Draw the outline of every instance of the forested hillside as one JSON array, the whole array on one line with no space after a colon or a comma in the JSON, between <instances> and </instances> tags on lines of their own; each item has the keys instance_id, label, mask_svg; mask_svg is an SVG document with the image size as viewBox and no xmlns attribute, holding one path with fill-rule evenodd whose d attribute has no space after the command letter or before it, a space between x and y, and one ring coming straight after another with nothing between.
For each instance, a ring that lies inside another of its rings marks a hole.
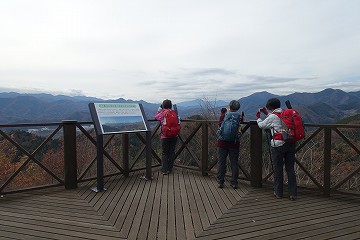
<instances>
[{"instance_id":1,"label":"forested hillside","mask_svg":"<svg viewBox=\"0 0 360 240\"><path fill-rule=\"evenodd\" d=\"M15 123L59 122L63 120L91 121L88 105L91 102L134 102L142 104L146 115L148 119L152 119L161 103L151 103L143 101L126 100L122 98L111 100L106 100L85 96L72 97L60 95L55 96L48 94L30 94L8 93L0 93L0 124ZM268 98L277 97L281 100L283 108L286 108L285 101L290 100L292 106L298 110L306 123L335 123L344 118L360 114L360 92L346 92L336 89L326 89L316 93L295 93L288 95L281 96L266 92L258 92L246 97L239 98L241 105L241 109L245 114L245 120L254 120L257 109L264 106ZM226 106L227 101L220 99L199 99L191 101L176 103L181 118L187 118L196 115L202 115L207 118L217 119L221 108Z\"/></svg>"}]
</instances>

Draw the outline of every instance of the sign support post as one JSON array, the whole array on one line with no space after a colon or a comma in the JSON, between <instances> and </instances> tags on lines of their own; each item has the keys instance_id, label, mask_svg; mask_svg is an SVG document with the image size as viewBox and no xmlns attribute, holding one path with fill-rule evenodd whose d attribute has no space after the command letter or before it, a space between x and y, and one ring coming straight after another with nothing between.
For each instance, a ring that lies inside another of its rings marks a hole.
<instances>
[{"instance_id":1,"label":"sign support post","mask_svg":"<svg viewBox=\"0 0 360 240\"><path fill-rule=\"evenodd\" d=\"M103 163L103 157L104 153L103 146L103 135L97 135L97 176L97 186L91 189L95 192L102 192L106 190L104 187L104 182Z\"/></svg>"},{"instance_id":2,"label":"sign support post","mask_svg":"<svg viewBox=\"0 0 360 240\"><path fill-rule=\"evenodd\" d=\"M145 180L151 180L152 178L152 164L151 147L151 131L147 131L146 134L146 171Z\"/></svg>"},{"instance_id":3,"label":"sign support post","mask_svg":"<svg viewBox=\"0 0 360 240\"><path fill-rule=\"evenodd\" d=\"M103 136L107 134L111 135L114 134L123 134L139 132L146 132L146 173L143 179L147 180L152 179L152 174L151 170L152 165L151 154L151 134L143 108L141 104L133 103L89 103L89 109L95 126L97 147L97 186L91 189L96 192L101 192L106 190L104 187L104 163L103 159L104 153L103 140ZM124 161L128 160L128 156L125 160Z\"/></svg>"}]
</instances>

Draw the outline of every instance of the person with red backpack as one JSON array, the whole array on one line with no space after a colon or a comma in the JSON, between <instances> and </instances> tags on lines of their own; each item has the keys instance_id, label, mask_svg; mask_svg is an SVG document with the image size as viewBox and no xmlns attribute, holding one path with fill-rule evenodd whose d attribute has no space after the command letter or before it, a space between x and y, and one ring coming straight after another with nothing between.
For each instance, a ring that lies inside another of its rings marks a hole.
<instances>
[{"instance_id":1,"label":"person with red backpack","mask_svg":"<svg viewBox=\"0 0 360 240\"><path fill-rule=\"evenodd\" d=\"M172 108L172 103L170 99L165 99L155 115L155 119L159 121L161 125L161 134L160 134L162 146L162 168L161 170L163 175L166 175L172 172L173 167L175 159L175 150L177 141L177 137L179 133L181 128L179 119L176 113Z\"/></svg>"},{"instance_id":2,"label":"person with red backpack","mask_svg":"<svg viewBox=\"0 0 360 240\"><path fill-rule=\"evenodd\" d=\"M284 139L286 134L282 134L288 132L288 128L280 117L283 110L280 106L281 106L280 100L276 98L270 98L267 102L265 107L259 110L256 114L257 122L258 126L262 129L269 129L271 133L271 138L270 142L271 150L271 157L273 161L274 179L274 194L276 198L283 198L283 166L284 164L287 174L288 180L289 200L296 200L297 196L297 187L295 171L294 167L295 163L295 141ZM263 121L260 117L260 112L262 112L267 116ZM269 110L269 114L267 110Z\"/></svg>"}]
</instances>

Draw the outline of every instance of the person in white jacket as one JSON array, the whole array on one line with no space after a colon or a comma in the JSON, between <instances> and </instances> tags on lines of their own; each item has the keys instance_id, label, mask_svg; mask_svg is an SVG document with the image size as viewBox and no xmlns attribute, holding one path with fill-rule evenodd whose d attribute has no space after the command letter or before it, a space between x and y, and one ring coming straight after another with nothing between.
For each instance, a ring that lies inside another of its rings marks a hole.
<instances>
[{"instance_id":1,"label":"person in white jacket","mask_svg":"<svg viewBox=\"0 0 360 240\"><path fill-rule=\"evenodd\" d=\"M297 196L297 187L295 171L294 167L295 163L295 142L286 142L282 140L281 132L286 126L278 116L273 112L282 112L280 100L276 98L270 98L267 102L265 107L259 110L256 114L257 122L258 126L262 129L269 129L271 133L270 146L271 144L271 156L273 161L274 177L274 195L278 198L283 198L283 183L284 179L283 174L283 165L285 165L286 173L287 171L289 196L290 200L296 200ZM262 112L267 116L263 121L260 116L260 112Z\"/></svg>"}]
</instances>

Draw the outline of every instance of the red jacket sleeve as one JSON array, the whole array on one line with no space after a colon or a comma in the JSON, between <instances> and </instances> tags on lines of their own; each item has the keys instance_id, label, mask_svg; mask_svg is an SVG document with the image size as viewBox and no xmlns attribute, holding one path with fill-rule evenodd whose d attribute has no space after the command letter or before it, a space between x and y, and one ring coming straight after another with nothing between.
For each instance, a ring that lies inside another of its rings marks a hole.
<instances>
[{"instance_id":1,"label":"red jacket sleeve","mask_svg":"<svg viewBox=\"0 0 360 240\"><path fill-rule=\"evenodd\" d=\"M221 113L218 124L220 127L223 121L225 116L225 112L221 112Z\"/></svg>"}]
</instances>

